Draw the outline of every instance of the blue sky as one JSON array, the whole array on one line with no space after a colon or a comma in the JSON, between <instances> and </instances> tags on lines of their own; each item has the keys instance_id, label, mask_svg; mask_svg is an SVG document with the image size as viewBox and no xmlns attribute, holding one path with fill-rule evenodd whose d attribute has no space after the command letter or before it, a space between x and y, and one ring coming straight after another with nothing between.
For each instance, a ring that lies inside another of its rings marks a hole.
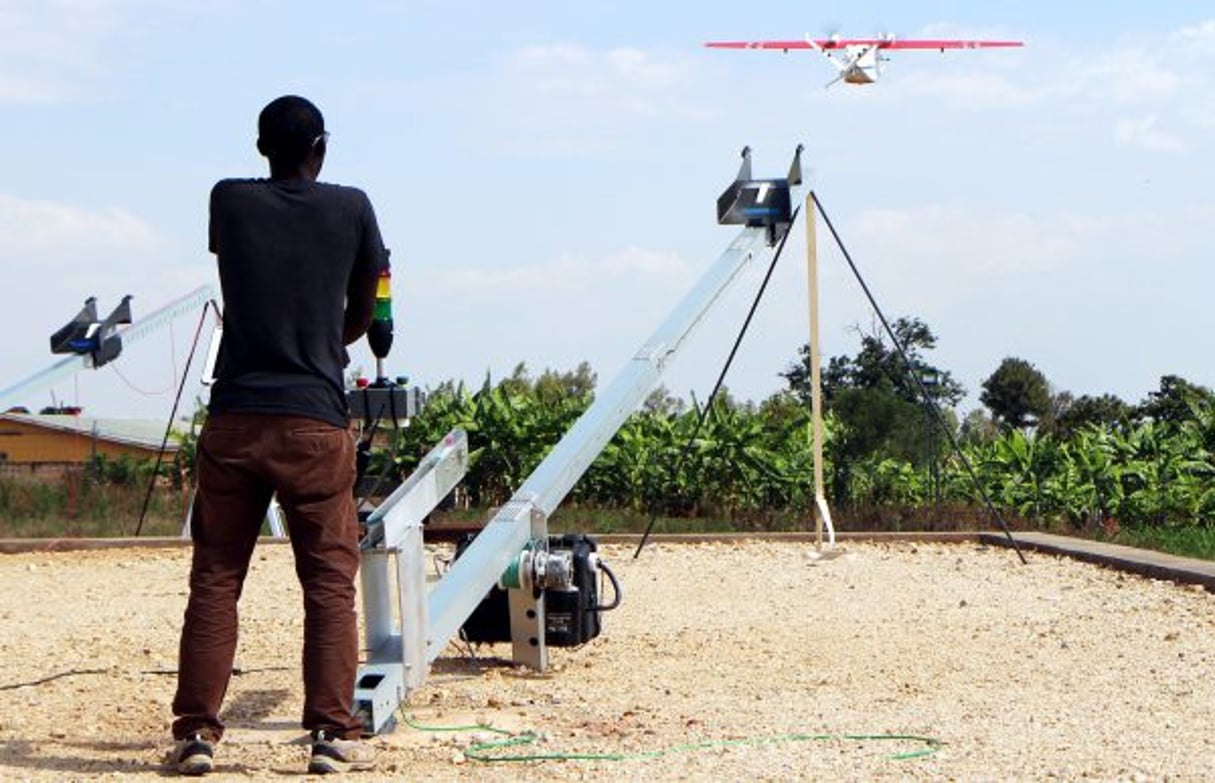
<instances>
[{"instance_id":1,"label":"blue sky","mask_svg":"<svg viewBox=\"0 0 1215 783\"><path fill-rule=\"evenodd\" d=\"M888 316L921 316L940 338L933 358L969 389L964 408L975 406L981 383L1007 355L1033 361L1058 390L1141 399L1169 372L1215 387L1205 339L1215 328L1211 257L1215 204L1208 182L1215 156L1215 3L765 3L761 14L745 3L190 2L9 0L0 4L0 103L5 125L0 153L0 306L6 338L0 351L0 388L50 364L47 337L92 294L104 309L128 292L138 316L216 277L205 243L207 194L215 179L264 173L254 147L256 114L267 101L286 92L307 95L322 108L333 136L324 179L364 187L374 203L394 261L397 339L388 367L422 385L507 375L517 363L565 370L587 359L606 383L734 235L714 222L714 199L734 174L742 145L753 146L757 175L781 175L796 144L803 143L809 177ZM822 89L834 71L814 54L706 50L704 40L832 34L1024 38L1027 48L1012 51L897 54L878 85ZM62 383L52 393L97 415L165 417L197 321L191 315L129 348L115 365ZM809 336L803 234L797 229L727 383L736 396L758 400L782 387L779 375ZM707 395L763 270L756 267L718 308L664 380L673 393ZM826 355L855 352L859 330L874 330L874 315L820 226L821 330ZM371 371L371 356L360 346L354 362ZM192 377L186 399L204 393ZM50 390L26 404L49 404Z\"/></svg>"}]
</instances>

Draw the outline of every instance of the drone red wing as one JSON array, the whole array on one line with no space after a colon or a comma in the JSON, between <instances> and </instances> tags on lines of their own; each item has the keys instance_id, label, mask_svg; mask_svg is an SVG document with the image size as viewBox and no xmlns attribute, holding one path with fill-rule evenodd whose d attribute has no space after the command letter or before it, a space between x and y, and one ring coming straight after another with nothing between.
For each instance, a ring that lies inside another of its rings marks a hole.
<instances>
[{"instance_id":1,"label":"drone red wing","mask_svg":"<svg viewBox=\"0 0 1215 783\"><path fill-rule=\"evenodd\" d=\"M1021 47L1025 44L1021 41L1001 40L967 40L945 39L938 40L926 39L917 39L897 40L882 42L875 41L882 49L919 49L928 50L994 48L1002 48Z\"/></svg>"},{"instance_id":2,"label":"drone red wing","mask_svg":"<svg viewBox=\"0 0 1215 783\"><path fill-rule=\"evenodd\" d=\"M711 48L738 49L774 49L778 50L803 49L811 49L811 45L805 39L784 41L775 40L769 41L741 41L707 42L705 46ZM822 41L820 45L827 43Z\"/></svg>"},{"instance_id":3,"label":"drone red wing","mask_svg":"<svg viewBox=\"0 0 1215 783\"><path fill-rule=\"evenodd\" d=\"M797 50L816 48L824 50L840 49L850 46L875 46L880 49L932 50L1019 47L1025 45L1020 41L940 39L910 39L904 40L884 38L828 38L809 41L804 39L798 40L734 41L707 42L705 46L711 48L736 49Z\"/></svg>"}]
</instances>

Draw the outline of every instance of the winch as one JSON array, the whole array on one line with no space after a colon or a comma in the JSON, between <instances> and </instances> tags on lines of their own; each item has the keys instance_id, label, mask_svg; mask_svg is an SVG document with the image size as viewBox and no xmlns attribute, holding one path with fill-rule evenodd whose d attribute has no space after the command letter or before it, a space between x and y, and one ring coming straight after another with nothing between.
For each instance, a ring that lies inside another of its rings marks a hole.
<instances>
[{"instance_id":1,"label":"winch","mask_svg":"<svg viewBox=\"0 0 1215 783\"><path fill-rule=\"evenodd\" d=\"M461 636L467 641L477 643L507 642L511 640L508 594L509 589L543 591L545 603L545 640L548 645L573 648L598 636L602 628L601 613L618 607L623 593L616 576L600 556L595 539L583 534L568 533L532 541L507 568L498 581L477 606L461 628ZM599 599L599 579L602 574L612 585L613 601L601 606ZM457 544L456 559L462 554L476 537L474 533L464 535Z\"/></svg>"}]
</instances>

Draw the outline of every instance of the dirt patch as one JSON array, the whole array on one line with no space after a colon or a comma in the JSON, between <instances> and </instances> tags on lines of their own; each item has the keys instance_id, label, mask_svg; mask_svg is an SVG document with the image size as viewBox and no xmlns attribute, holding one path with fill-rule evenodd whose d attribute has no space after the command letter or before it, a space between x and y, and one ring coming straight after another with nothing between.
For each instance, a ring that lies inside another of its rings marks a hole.
<instances>
[{"instance_id":1,"label":"dirt patch","mask_svg":"<svg viewBox=\"0 0 1215 783\"><path fill-rule=\"evenodd\" d=\"M603 547L624 585L625 603L606 617L604 635L581 648L552 650L553 670L541 676L506 664L507 645L482 647L474 660L452 645L407 708L415 723L431 728L485 725L513 735L534 732L539 739L491 752L555 757L538 761L490 763L475 760L473 743L506 738L485 728L438 732L405 726L374 740L384 751L380 775L420 780L761 779L1215 779L1215 595L1051 556L1031 553L1025 566L1010 551L967 544L847 543L831 558L817 558L812 545L790 541L652 545L635 561L630 547ZM163 776L179 626L186 598L186 548L0 555L0 777L7 779L151 779ZM217 751L217 773L249 779L281 779L305 769L298 665L302 616L289 547L260 546L242 601L242 635L225 714L230 733Z\"/></svg>"}]
</instances>

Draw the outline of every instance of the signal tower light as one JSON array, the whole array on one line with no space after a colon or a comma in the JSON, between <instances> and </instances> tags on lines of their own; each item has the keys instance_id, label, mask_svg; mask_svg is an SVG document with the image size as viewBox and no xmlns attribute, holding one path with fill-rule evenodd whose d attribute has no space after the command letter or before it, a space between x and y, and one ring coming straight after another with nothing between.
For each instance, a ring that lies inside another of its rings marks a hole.
<instances>
[{"instance_id":1,"label":"signal tower light","mask_svg":"<svg viewBox=\"0 0 1215 783\"><path fill-rule=\"evenodd\" d=\"M391 350L393 339L393 324L391 290L391 270L386 265L379 273L376 285L373 319L368 332L368 344L377 361L377 384L387 384L387 378L384 368L384 360Z\"/></svg>"}]
</instances>

